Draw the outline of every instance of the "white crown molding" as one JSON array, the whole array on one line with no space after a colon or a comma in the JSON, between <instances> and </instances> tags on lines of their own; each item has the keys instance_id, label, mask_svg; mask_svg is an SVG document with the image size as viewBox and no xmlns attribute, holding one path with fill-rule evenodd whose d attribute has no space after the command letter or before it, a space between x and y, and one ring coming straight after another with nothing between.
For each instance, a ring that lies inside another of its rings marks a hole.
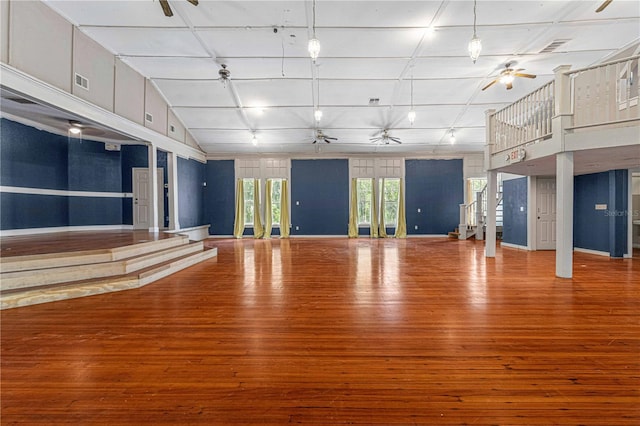
<instances>
[{"instance_id":1,"label":"white crown molding","mask_svg":"<svg viewBox=\"0 0 640 426\"><path fill-rule=\"evenodd\" d=\"M80 191L61 190L37 188L22 187L8 186L0 186L0 193L15 193L20 194L43 195L63 196L80 197L112 198L132 198L134 194L130 193L110 192Z\"/></svg>"}]
</instances>

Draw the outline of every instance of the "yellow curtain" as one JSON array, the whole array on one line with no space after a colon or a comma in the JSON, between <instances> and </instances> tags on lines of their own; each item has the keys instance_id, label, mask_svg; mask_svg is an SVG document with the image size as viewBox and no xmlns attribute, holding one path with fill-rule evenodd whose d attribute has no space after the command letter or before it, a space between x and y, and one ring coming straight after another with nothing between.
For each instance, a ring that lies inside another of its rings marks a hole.
<instances>
[{"instance_id":1,"label":"yellow curtain","mask_svg":"<svg viewBox=\"0 0 640 426\"><path fill-rule=\"evenodd\" d=\"M242 238L245 226L244 221L244 190L243 179L238 179L237 182L236 199L235 214L234 229L233 236L236 238Z\"/></svg>"},{"instance_id":2,"label":"yellow curtain","mask_svg":"<svg viewBox=\"0 0 640 426\"><path fill-rule=\"evenodd\" d=\"M371 193L371 218L370 235L373 239L378 237L378 212L376 184L377 184L376 179L371 179L372 190Z\"/></svg>"},{"instance_id":3,"label":"yellow curtain","mask_svg":"<svg viewBox=\"0 0 640 426\"><path fill-rule=\"evenodd\" d=\"M263 238L270 238L272 230L272 206L271 202L272 192L272 179L267 179L266 183L265 194L265 222L264 233Z\"/></svg>"},{"instance_id":4,"label":"yellow curtain","mask_svg":"<svg viewBox=\"0 0 640 426\"><path fill-rule=\"evenodd\" d=\"M380 205L380 221L379 238L387 238L388 236L386 232L386 225L384 216L385 214L385 180L384 177L381 181L380 200L381 198Z\"/></svg>"},{"instance_id":5,"label":"yellow curtain","mask_svg":"<svg viewBox=\"0 0 640 426\"><path fill-rule=\"evenodd\" d=\"M348 237L351 238L358 238L357 208L357 179L352 177L351 184L350 205L349 214Z\"/></svg>"},{"instance_id":6,"label":"yellow curtain","mask_svg":"<svg viewBox=\"0 0 640 426\"><path fill-rule=\"evenodd\" d=\"M403 179L399 179L399 196L397 224L394 237L399 238L407 238L406 220L405 207L405 203L404 188Z\"/></svg>"},{"instance_id":7,"label":"yellow curtain","mask_svg":"<svg viewBox=\"0 0 640 426\"><path fill-rule=\"evenodd\" d=\"M254 231L254 238L262 238L264 234L264 229L262 225L260 214L260 202L259 204L260 199L259 195L260 187L260 183L259 179L254 179L254 223L253 227Z\"/></svg>"},{"instance_id":8,"label":"yellow curtain","mask_svg":"<svg viewBox=\"0 0 640 426\"><path fill-rule=\"evenodd\" d=\"M289 208L288 191L288 184L287 180L283 179L281 185L281 200L280 223L280 234L281 238L289 238L290 232Z\"/></svg>"}]
</instances>

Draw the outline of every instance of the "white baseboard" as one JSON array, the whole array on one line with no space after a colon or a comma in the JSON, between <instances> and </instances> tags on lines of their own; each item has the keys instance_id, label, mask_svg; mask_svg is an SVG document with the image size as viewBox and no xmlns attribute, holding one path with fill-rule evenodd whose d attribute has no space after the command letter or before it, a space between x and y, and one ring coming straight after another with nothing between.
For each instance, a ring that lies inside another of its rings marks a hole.
<instances>
[{"instance_id":1,"label":"white baseboard","mask_svg":"<svg viewBox=\"0 0 640 426\"><path fill-rule=\"evenodd\" d=\"M610 257L610 253L608 252L601 251L588 249L576 247L574 247L574 251L577 252L581 252L583 253L596 255Z\"/></svg>"},{"instance_id":2,"label":"white baseboard","mask_svg":"<svg viewBox=\"0 0 640 426\"><path fill-rule=\"evenodd\" d=\"M517 249L527 251L529 251L528 247L526 246L509 243L502 242L500 243L501 247L505 247Z\"/></svg>"},{"instance_id":3,"label":"white baseboard","mask_svg":"<svg viewBox=\"0 0 640 426\"><path fill-rule=\"evenodd\" d=\"M133 225L94 225L90 226L69 226L59 227L37 228L31 228L7 230L0 230L0 237L28 235L32 235L61 232L84 231L96 231L119 230L133 230Z\"/></svg>"},{"instance_id":4,"label":"white baseboard","mask_svg":"<svg viewBox=\"0 0 640 426\"><path fill-rule=\"evenodd\" d=\"M448 235L444 234L409 234L408 233L407 238L448 238Z\"/></svg>"}]
</instances>

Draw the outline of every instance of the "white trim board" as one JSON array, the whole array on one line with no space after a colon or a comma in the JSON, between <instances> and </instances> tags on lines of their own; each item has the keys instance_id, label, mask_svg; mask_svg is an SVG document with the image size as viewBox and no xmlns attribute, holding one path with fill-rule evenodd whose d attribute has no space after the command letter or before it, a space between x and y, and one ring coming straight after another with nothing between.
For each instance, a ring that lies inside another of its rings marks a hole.
<instances>
[{"instance_id":1,"label":"white trim board","mask_svg":"<svg viewBox=\"0 0 640 426\"><path fill-rule=\"evenodd\" d=\"M584 248L574 247L574 252L578 252L595 255L610 257L610 253L608 252L601 251L588 249Z\"/></svg>"},{"instance_id":2,"label":"white trim board","mask_svg":"<svg viewBox=\"0 0 640 426\"><path fill-rule=\"evenodd\" d=\"M500 243L501 247L504 247L516 249L527 251L529 251L529 248L526 246L509 243L502 242Z\"/></svg>"},{"instance_id":3,"label":"white trim board","mask_svg":"<svg viewBox=\"0 0 640 426\"><path fill-rule=\"evenodd\" d=\"M10 186L0 186L0 193L16 193L20 194L43 195L64 196L87 197L112 198L132 198L134 194L130 193L110 192L78 191L62 190L36 188L20 187Z\"/></svg>"},{"instance_id":4,"label":"white trim board","mask_svg":"<svg viewBox=\"0 0 640 426\"><path fill-rule=\"evenodd\" d=\"M96 231L119 230L133 230L133 225L94 225L92 226L65 226L59 227L37 228L30 228L6 230L0 230L0 237L32 235L63 232L84 231Z\"/></svg>"}]
</instances>

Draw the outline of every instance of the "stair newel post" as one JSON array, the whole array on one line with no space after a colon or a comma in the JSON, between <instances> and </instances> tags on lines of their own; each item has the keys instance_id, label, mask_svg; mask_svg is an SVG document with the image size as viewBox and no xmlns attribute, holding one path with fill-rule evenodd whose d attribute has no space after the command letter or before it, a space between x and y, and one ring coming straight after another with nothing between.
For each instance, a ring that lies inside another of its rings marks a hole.
<instances>
[{"instance_id":1,"label":"stair newel post","mask_svg":"<svg viewBox=\"0 0 640 426\"><path fill-rule=\"evenodd\" d=\"M484 219L483 198L484 190L476 193L476 240L484 240Z\"/></svg>"},{"instance_id":2,"label":"stair newel post","mask_svg":"<svg viewBox=\"0 0 640 426\"><path fill-rule=\"evenodd\" d=\"M467 207L466 204L459 204L459 227L458 229L460 233L460 237L462 238L462 234L464 233L466 237L467 222L466 211Z\"/></svg>"}]
</instances>

